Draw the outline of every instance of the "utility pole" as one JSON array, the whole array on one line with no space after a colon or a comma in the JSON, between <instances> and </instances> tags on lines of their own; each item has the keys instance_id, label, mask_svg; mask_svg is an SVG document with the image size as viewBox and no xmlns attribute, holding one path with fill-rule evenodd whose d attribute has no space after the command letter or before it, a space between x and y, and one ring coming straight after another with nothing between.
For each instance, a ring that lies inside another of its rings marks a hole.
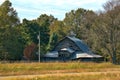
<instances>
[{"instance_id":1,"label":"utility pole","mask_svg":"<svg viewBox=\"0 0 120 80\"><path fill-rule=\"evenodd\" d=\"M38 58L40 63L40 32L39 30L38 41L39 39L38 48L39 46L38 53Z\"/></svg>"}]
</instances>

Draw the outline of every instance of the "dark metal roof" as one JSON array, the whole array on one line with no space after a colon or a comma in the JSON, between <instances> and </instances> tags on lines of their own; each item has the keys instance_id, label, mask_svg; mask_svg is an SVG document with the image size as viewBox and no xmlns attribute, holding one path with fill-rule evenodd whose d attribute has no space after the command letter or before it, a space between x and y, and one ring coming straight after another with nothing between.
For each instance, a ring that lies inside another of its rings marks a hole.
<instances>
[{"instance_id":1,"label":"dark metal roof","mask_svg":"<svg viewBox=\"0 0 120 80\"><path fill-rule=\"evenodd\" d=\"M68 37L66 38L68 38L74 42L83 52L88 53L92 53L92 52L88 46L81 40L77 38L73 37L66 36Z\"/></svg>"},{"instance_id":2,"label":"dark metal roof","mask_svg":"<svg viewBox=\"0 0 120 80\"><path fill-rule=\"evenodd\" d=\"M68 36L63 39L63 40L67 38L73 42L74 42L77 47L81 50L82 50L82 52L80 51L75 51L68 47L69 48L64 48L64 47L60 50L63 51L68 51L70 53L74 53L72 54L71 54L70 58L72 59L83 58L99 58L103 56L97 55L93 53L92 52L88 46L81 40L77 38L76 38L73 36ZM59 52L57 51L52 51L50 52L45 55L45 57L58 58L59 56Z\"/></svg>"}]
</instances>

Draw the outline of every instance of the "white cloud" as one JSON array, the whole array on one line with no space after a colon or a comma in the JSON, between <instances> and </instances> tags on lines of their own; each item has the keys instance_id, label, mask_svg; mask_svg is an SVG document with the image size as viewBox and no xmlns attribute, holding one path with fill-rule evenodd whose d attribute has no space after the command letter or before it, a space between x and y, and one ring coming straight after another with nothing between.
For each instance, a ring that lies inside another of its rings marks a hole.
<instances>
[{"instance_id":1,"label":"white cloud","mask_svg":"<svg viewBox=\"0 0 120 80\"><path fill-rule=\"evenodd\" d=\"M24 18L23 17L30 19L33 17L33 18L37 18L40 14L49 14L47 15L51 14L56 17L60 19L63 19L66 12L68 12L73 9L81 8L90 9L95 11L100 9L102 8L102 4L106 2L108 0L9 0L12 2L13 6L17 11L19 15L20 18ZM4 0L0 0L0 2L2 1Z\"/></svg>"},{"instance_id":2,"label":"white cloud","mask_svg":"<svg viewBox=\"0 0 120 80\"><path fill-rule=\"evenodd\" d=\"M6 0L0 0L0 6L4 1Z\"/></svg>"}]
</instances>

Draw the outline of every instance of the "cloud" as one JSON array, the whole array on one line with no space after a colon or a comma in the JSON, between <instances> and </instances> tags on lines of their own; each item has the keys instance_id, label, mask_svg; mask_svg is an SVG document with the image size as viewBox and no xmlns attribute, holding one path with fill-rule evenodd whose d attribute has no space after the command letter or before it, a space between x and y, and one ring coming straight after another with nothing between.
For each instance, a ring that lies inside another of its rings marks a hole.
<instances>
[{"instance_id":1,"label":"cloud","mask_svg":"<svg viewBox=\"0 0 120 80\"><path fill-rule=\"evenodd\" d=\"M6 0L0 0L0 6L4 1Z\"/></svg>"},{"instance_id":2,"label":"cloud","mask_svg":"<svg viewBox=\"0 0 120 80\"><path fill-rule=\"evenodd\" d=\"M17 11L19 15L19 16L22 20L23 18L32 19L32 18L34 19L41 15L42 14L46 14L50 15L51 14L61 20L64 18L65 13L70 11L70 10L79 8L90 9L95 11L101 9L102 9L102 4L106 2L108 0L9 0L12 2L13 6ZM2 1L4 0L0 0L0 2Z\"/></svg>"}]
</instances>

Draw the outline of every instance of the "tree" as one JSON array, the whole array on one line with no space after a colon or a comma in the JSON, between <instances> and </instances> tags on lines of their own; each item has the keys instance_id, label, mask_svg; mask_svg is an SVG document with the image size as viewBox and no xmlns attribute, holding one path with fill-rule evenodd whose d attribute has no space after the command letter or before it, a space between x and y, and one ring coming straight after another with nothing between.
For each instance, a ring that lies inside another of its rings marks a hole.
<instances>
[{"instance_id":1,"label":"tree","mask_svg":"<svg viewBox=\"0 0 120 80\"><path fill-rule=\"evenodd\" d=\"M20 23L19 19L17 15L17 13L12 6L12 3L8 0L7 0L2 4L0 6L0 23L1 27L4 27L4 25L11 25L9 26L13 27L19 24Z\"/></svg>"},{"instance_id":2,"label":"tree","mask_svg":"<svg viewBox=\"0 0 120 80\"><path fill-rule=\"evenodd\" d=\"M49 42L47 47L47 51L51 51L54 47L58 41L58 37L56 33L54 33L51 35L50 36Z\"/></svg>"},{"instance_id":3,"label":"tree","mask_svg":"<svg viewBox=\"0 0 120 80\"><path fill-rule=\"evenodd\" d=\"M23 54L24 54L23 58L29 60L36 60L37 59L36 57L37 55L36 54L37 50L36 52L37 48L38 41L37 37L39 33L40 29L40 27L38 23L36 21L32 20L32 21L25 19L23 19L23 23L20 24L18 28L20 31L21 38L20 36L20 41L24 48L23 49Z\"/></svg>"},{"instance_id":4,"label":"tree","mask_svg":"<svg viewBox=\"0 0 120 80\"><path fill-rule=\"evenodd\" d=\"M83 26L83 21L85 17L87 10L80 8L75 11L73 10L70 11L72 12L66 13L66 16L64 20L66 26L70 27L70 29L74 31L77 37L81 36L80 35L79 31L80 33L80 27Z\"/></svg>"},{"instance_id":5,"label":"tree","mask_svg":"<svg viewBox=\"0 0 120 80\"><path fill-rule=\"evenodd\" d=\"M19 26L19 28L21 31L22 40L25 45L25 46L29 45L33 43L38 44L38 40L37 37L39 33L40 28L39 24L35 21L34 20L30 21L26 19L23 19L23 23Z\"/></svg>"},{"instance_id":6,"label":"tree","mask_svg":"<svg viewBox=\"0 0 120 80\"><path fill-rule=\"evenodd\" d=\"M66 27L63 22L64 21L60 21L56 20L50 25L49 29L50 27L50 35L56 34L58 36L58 40L60 40L68 34L69 28L70 27Z\"/></svg>"},{"instance_id":7,"label":"tree","mask_svg":"<svg viewBox=\"0 0 120 80\"><path fill-rule=\"evenodd\" d=\"M13 9L12 4L9 0L5 0L5 1L4 3L0 5L0 54L1 52L0 58L1 60L5 59L3 60L14 60L18 59L17 60L21 58L22 49L22 45L21 47L19 40L20 35L19 34L19 30L16 28L17 24L18 26L20 22L18 16L17 17L17 12Z\"/></svg>"},{"instance_id":8,"label":"tree","mask_svg":"<svg viewBox=\"0 0 120 80\"><path fill-rule=\"evenodd\" d=\"M41 46L40 44L41 48L41 53L43 54L47 52L47 46L49 42L50 34L49 36L50 31L49 27L52 23L54 20L58 20L51 15L49 16L45 14L43 14L39 16L35 21L39 24L40 28L39 30L40 32L40 42Z\"/></svg>"},{"instance_id":9,"label":"tree","mask_svg":"<svg viewBox=\"0 0 120 80\"><path fill-rule=\"evenodd\" d=\"M98 47L97 43L97 39L95 38L96 36L93 30L92 26L94 26L94 23L96 19L97 15L96 13L91 10L87 10L80 8L75 11L73 9L71 12L67 13L66 12L66 16L63 23L66 25L70 32L70 30L71 30L77 34L76 36L81 39L85 41L90 47L91 49L92 47L92 50L96 52L96 48Z\"/></svg>"},{"instance_id":10,"label":"tree","mask_svg":"<svg viewBox=\"0 0 120 80\"><path fill-rule=\"evenodd\" d=\"M98 36L97 36L99 39L101 43L101 46L104 47L104 48L105 51L103 52L107 51L108 55L109 53L110 58L115 65L117 63L116 58L117 60L117 54L119 50L120 42L120 36L119 38L120 32L120 0L115 0L117 1L113 0L110 0L112 1L109 1L104 5L105 11L104 13L101 13L96 21L100 23L98 24L96 24L95 31Z\"/></svg>"}]
</instances>

